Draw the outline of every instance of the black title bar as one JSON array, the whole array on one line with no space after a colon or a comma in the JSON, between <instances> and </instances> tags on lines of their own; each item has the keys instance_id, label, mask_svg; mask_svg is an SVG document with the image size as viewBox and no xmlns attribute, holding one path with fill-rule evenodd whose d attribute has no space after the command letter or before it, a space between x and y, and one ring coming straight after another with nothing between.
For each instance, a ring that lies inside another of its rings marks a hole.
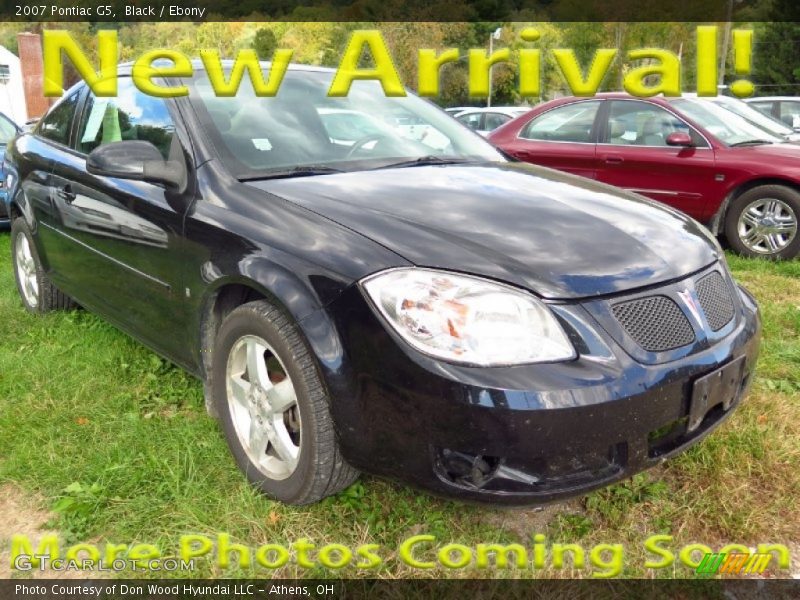
<instances>
[{"instance_id":1,"label":"black title bar","mask_svg":"<svg viewBox=\"0 0 800 600\"><path fill-rule=\"evenodd\" d=\"M546 21L625 22L650 21L700 22L742 21L800 21L800 4L794 0L480 0L326 0L198 0L192 2L181 2L177 0L1 0L0 5L0 19L51 22L58 21L117 22L150 21L190 21L199 22L237 20L260 21L310 21L377 22L418 21L467 22Z\"/></svg>"}]
</instances>

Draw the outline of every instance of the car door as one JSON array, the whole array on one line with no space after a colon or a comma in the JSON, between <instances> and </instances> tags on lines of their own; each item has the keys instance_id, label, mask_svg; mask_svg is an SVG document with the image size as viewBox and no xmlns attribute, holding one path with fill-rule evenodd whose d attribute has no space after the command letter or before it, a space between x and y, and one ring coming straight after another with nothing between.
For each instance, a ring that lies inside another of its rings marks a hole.
<instances>
[{"instance_id":1,"label":"car door","mask_svg":"<svg viewBox=\"0 0 800 600\"><path fill-rule=\"evenodd\" d=\"M70 91L56 103L38 123L32 135L23 136L18 145L20 156L19 186L35 222L35 238L40 258L48 275L58 287L65 289L63 275L71 258L71 247L58 232L58 217L53 199L53 190L51 186L51 173L54 162L63 160L71 154L70 144L77 114L80 109L84 88L77 88Z\"/></svg>"},{"instance_id":2,"label":"car door","mask_svg":"<svg viewBox=\"0 0 800 600\"><path fill-rule=\"evenodd\" d=\"M610 101L604 112L601 142L597 145L598 180L636 192L674 207L698 219L705 218L705 206L710 197L717 191L714 176L714 152L706 140L690 126L671 112L656 104L644 101L615 99ZM667 136L674 132L690 133L694 142L694 147L674 147L667 144Z\"/></svg>"},{"instance_id":3,"label":"car door","mask_svg":"<svg viewBox=\"0 0 800 600\"><path fill-rule=\"evenodd\" d=\"M118 80L118 96L113 98L98 98L88 92L75 132L71 150L54 162L50 179L51 195L57 219L56 226L65 249L61 271L66 291L82 302L93 307L123 328L134 331L147 342L180 361L189 357L188 350L176 342L183 337L172 333L183 330L187 316L183 311L181 266L183 215L176 212L167 201L165 187L157 184L95 175L87 171L86 160L89 153L99 146L126 140L142 140L154 144L166 159L174 145L179 143L175 123L178 116L165 100L141 93L127 76Z\"/></svg>"},{"instance_id":4,"label":"car door","mask_svg":"<svg viewBox=\"0 0 800 600\"><path fill-rule=\"evenodd\" d=\"M514 157L527 162L561 170L586 177L594 178L596 174L595 142L596 138L596 122L599 109L604 100L580 100L565 105L561 105L537 116L524 125L515 139L503 145L503 149Z\"/></svg>"}]
</instances>

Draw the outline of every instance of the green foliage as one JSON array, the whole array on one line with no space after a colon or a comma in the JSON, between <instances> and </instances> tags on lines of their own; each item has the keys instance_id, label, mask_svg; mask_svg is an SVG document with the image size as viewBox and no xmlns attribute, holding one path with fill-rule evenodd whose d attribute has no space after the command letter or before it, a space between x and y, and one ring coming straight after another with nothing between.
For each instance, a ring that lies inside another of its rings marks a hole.
<instances>
[{"instance_id":1,"label":"green foliage","mask_svg":"<svg viewBox=\"0 0 800 600\"><path fill-rule=\"evenodd\" d=\"M585 503L590 514L594 513L612 523L617 523L624 519L627 512L633 505L662 500L669 490L664 481L659 479L652 480L648 473L641 473L621 483L596 491L588 496Z\"/></svg>"},{"instance_id":2,"label":"green foliage","mask_svg":"<svg viewBox=\"0 0 800 600\"><path fill-rule=\"evenodd\" d=\"M64 531L64 535L68 543L81 541L87 537L91 530L93 517L98 510L102 509L107 500L105 495L103 486L96 482L88 485L77 482L73 482L64 488L60 497L53 506L53 511L61 516L61 520L54 524Z\"/></svg>"},{"instance_id":3,"label":"green foliage","mask_svg":"<svg viewBox=\"0 0 800 600\"><path fill-rule=\"evenodd\" d=\"M800 23L784 22L760 23L755 33L753 56L753 77L762 95L797 95L800 91L800 62L798 58L800 54Z\"/></svg>"},{"instance_id":4,"label":"green foliage","mask_svg":"<svg viewBox=\"0 0 800 600\"><path fill-rule=\"evenodd\" d=\"M555 538L563 540L580 539L591 533L595 526L593 521L588 517L584 515L567 513L558 515L554 521L552 528L556 534Z\"/></svg>"},{"instance_id":5,"label":"green foliage","mask_svg":"<svg viewBox=\"0 0 800 600\"><path fill-rule=\"evenodd\" d=\"M274 32L270 29L264 27L257 29L253 41L253 48L258 56L262 60L271 60L273 56L274 52L277 47L277 40Z\"/></svg>"}]
</instances>

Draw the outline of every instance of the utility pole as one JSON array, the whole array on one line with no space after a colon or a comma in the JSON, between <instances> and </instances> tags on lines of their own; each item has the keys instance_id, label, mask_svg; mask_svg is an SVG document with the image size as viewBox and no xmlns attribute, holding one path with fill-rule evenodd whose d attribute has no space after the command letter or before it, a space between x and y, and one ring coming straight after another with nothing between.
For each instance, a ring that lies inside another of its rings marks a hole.
<instances>
[{"instance_id":1,"label":"utility pole","mask_svg":"<svg viewBox=\"0 0 800 600\"><path fill-rule=\"evenodd\" d=\"M728 0L725 25L722 43L722 50L720 58L718 81L718 85L721 86L724 84L725 75L729 45L729 41L731 36L732 22L731 24L734 0Z\"/></svg>"},{"instance_id":2,"label":"utility pole","mask_svg":"<svg viewBox=\"0 0 800 600\"><path fill-rule=\"evenodd\" d=\"M495 39L499 40L502 32L502 28L498 28L490 35L489 42L489 53L490 59L493 52L493 42ZM493 65L490 65L489 70L489 93L487 99L487 107L491 107L492 85L492 81Z\"/></svg>"}]
</instances>

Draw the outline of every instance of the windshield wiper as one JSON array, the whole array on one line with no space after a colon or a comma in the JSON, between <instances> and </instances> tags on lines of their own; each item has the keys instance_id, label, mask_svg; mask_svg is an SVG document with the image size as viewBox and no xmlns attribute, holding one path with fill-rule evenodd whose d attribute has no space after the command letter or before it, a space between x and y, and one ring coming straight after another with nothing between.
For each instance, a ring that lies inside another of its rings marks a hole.
<instances>
[{"instance_id":1,"label":"windshield wiper","mask_svg":"<svg viewBox=\"0 0 800 600\"><path fill-rule=\"evenodd\" d=\"M774 143L771 140L755 139L752 140L747 140L731 144L730 143L730 147L735 147L751 145L763 145L770 144Z\"/></svg>"},{"instance_id":2,"label":"windshield wiper","mask_svg":"<svg viewBox=\"0 0 800 600\"><path fill-rule=\"evenodd\" d=\"M470 159L455 157L444 157L433 155L428 155L412 159L388 164L377 167L377 169L398 168L432 165L449 164L460 164L470 162Z\"/></svg>"},{"instance_id":3,"label":"windshield wiper","mask_svg":"<svg viewBox=\"0 0 800 600\"><path fill-rule=\"evenodd\" d=\"M289 169L281 170L267 171L262 174L257 174L241 177L240 181L250 181L299 177L340 173L344 172L343 170L325 165L301 165Z\"/></svg>"}]
</instances>

